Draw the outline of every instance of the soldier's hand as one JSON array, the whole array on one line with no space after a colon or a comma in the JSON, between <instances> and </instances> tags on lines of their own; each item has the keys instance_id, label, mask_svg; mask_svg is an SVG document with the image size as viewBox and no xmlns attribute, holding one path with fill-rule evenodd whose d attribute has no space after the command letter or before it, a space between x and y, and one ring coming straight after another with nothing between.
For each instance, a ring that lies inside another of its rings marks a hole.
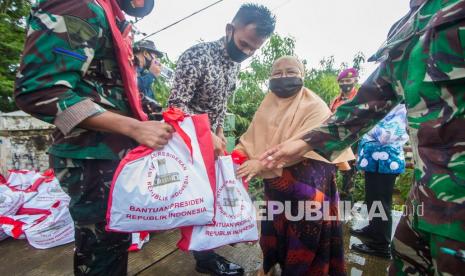
<instances>
[{"instance_id":1,"label":"soldier's hand","mask_svg":"<svg viewBox=\"0 0 465 276\"><path fill-rule=\"evenodd\" d=\"M265 167L269 169L278 168L282 168L288 163L292 160L296 158L301 157L306 153L312 149L308 145L305 141L298 139L300 140L290 141L278 145L270 149L260 156L260 160Z\"/></svg>"},{"instance_id":2,"label":"soldier's hand","mask_svg":"<svg viewBox=\"0 0 465 276\"><path fill-rule=\"evenodd\" d=\"M148 147L155 149L161 148L168 143L168 142L172 137L174 130L170 125L162 122L154 121L145 121L143 122L139 122L134 128L133 133L131 133L131 137L139 143Z\"/></svg>"}]
</instances>

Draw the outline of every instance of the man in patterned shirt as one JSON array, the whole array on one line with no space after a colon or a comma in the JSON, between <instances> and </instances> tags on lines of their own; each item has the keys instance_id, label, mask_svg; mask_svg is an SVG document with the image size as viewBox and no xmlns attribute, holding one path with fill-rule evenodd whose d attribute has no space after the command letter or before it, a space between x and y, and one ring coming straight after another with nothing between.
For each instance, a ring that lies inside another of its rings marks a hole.
<instances>
[{"instance_id":1,"label":"man in patterned shirt","mask_svg":"<svg viewBox=\"0 0 465 276\"><path fill-rule=\"evenodd\" d=\"M209 115L216 154L221 154L225 149L226 140L223 133L223 127L227 106L227 100L235 89L241 62L253 55L256 50L260 48L269 36L273 33L275 26L275 18L266 7L253 4L243 4L231 22L226 25L226 36L216 41L198 44L185 51L178 60L173 85L169 99L169 105L177 107L191 114L207 113ZM193 253L197 261L196 269L201 272L207 272L217 275L240 275L244 272L240 266L231 263L211 251Z\"/></svg>"},{"instance_id":2,"label":"man in patterned shirt","mask_svg":"<svg viewBox=\"0 0 465 276\"><path fill-rule=\"evenodd\" d=\"M464 275L465 255L465 137L465 61L464 57L465 41L465 0L411 0L409 13L392 26L386 42L371 59L380 62L378 69L364 82L354 100L340 106L337 111L326 123L297 140L279 145L263 154L262 159L267 167L281 166L311 149L328 158L334 159L346 148L359 139L398 104L404 100L407 108L409 133L415 160L414 182L407 203L408 214L402 217L396 230L392 244L393 259L389 269L389 275Z\"/></svg>"},{"instance_id":3,"label":"man in patterned shirt","mask_svg":"<svg viewBox=\"0 0 465 276\"><path fill-rule=\"evenodd\" d=\"M27 36L20 66L15 85L15 100L18 107L31 115L56 126L53 136L54 142L49 151L50 165L54 170L63 188L72 197L69 208L75 224L74 274L79 275L126 275L128 260L127 250L130 244L130 235L105 231L105 219L110 185L115 171L121 158L138 143L154 148L164 146L170 138L172 130L168 124L152 121L140 121L136 119L137 109L130 104L128 97L132 95L123 86L122 77L130 75L117 61L128 63L130 54L124 58L116 54L114 39L122 36L120 29L128 30L121 9L134 16L141 17L147 15L153 8L153 1L105 0L40 0L33 5L27 24ZM114 13L120 15L112 23L107 18Z\"/></svg>"}]
</instances>

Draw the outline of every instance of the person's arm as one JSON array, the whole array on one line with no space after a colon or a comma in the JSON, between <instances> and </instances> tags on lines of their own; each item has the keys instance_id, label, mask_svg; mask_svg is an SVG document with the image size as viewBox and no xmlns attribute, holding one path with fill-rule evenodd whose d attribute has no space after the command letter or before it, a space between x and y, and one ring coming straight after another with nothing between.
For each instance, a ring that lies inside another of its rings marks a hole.
<instances>
[{"instance_id":1,"label":"person's arm","mask_svg":"<svg viewBox=\"0 0 465 276\"><path fill-rule=\"evenodd\" d=\"M182 109L185 113L193 113L189 106L192 99L199 87L197 87L201 77L201 63L198 56L199 54L195 49L194 47L189 49L182 54L177 63L173 82L170 95L168 101L168 105Z\"/></svg>"},{"instance_id":2,"label":"person's arm","mask_svg":"<svg viewBox=\"0 0 465 276\"><path fill-rule=\"evenodd\" d=\"M361 87L356 96L350 101L338 107L337 111L320 127L311 131L298 140L279 145L269 150L262 155L261 159L268 168L281 167L285 165L288 160L295 156L301 156L307 152L313 150L324 157L329 160L334 160L340 155L342 151L349 147L367 132L395 106L399 103L399 99L389 79L386 65L383 63L379 67L368 79Z\"/></svg>"},{"instance_id":3,"label":"person's arm","mask_svg":"<svg viewBox=\"0 0 465 276\"><path fill-rule=\"evenodd\" d=\"M338 107L336 113L325 123L320 127L304 135L303 140L315 151L326 158L332 160L338 157L342 151L357 141L383 118L388 114L391 109L397 105L400 100L393 87L389 78L386 65L382 63L379 68L374 72L360 88L356 96L350 101Z\"/></svg>"},{"instance_id":4,"label":"person's arm","mask_svg":"<svg viewBox=\"0 0 465 276\"><path fill-rule=\"evenodd\" d=\"M55 125L65 135L69 134L76 126L95 130L118 133L129 136L142 144L152 147L157 147L163 144L171 136L171 129L168 125L152 122L140 122L131 118L107 111L90 98L79 95L74 89L82 84L82 76L84 76L98 46L104 44L104 38L100 34L108 31L106 22L99 22L106 18L93 13L92 8L99 9L96 4L77 1L62 2L57 0L40 2L34 7L28 22L27 36L18 75L15 86L15 100L18 107L35 117ZM56 21L44 21L44 16L56 18Z\"/></svg>"},{"instance_id":5,"label":"person's arm","mask_svg":"<svg viewBox=\"0 0 465 276\"><path fill-rule=\"evenodd\" d=\"M227 99L225 99L225 103L224 101L221 111L221 112L218 117L218 120L216 133L219 134L223 134L223 130L225 118L227 110Z\"/></svg>"},{"instance_id":6,"label":"person's arm","mask_svg":"<svg viewBox=\"0 0 465 276\"><path fill-rule=\"evenodd\" d=\"M97 20L90 20L84 16L98 18L87 5L93 5L78 1L66 2L66 10L58 8L63 5L58 1L43 1L35 4L28 22L27 36L15 86L15 100L18 107L35 117L57 126L65 135L71 132L74 127L87 118L103 113L105 109L96 103L90 98L79 95L73 90L82 82L82 76L86 74L88 66L93 59L97 46L103 44L103 38L98 34L105 31ZM44 16L57 19L52 21L44 21Z\"/></svg>"},{"instance_id":7,"label":"person's arm","mask_svg":"<svg viewBox=\"0 0 465 276\"><path fill-rule=\"evenodd\" d=\"M156 149L166 145L171 138L174 131L170 125L156 121L146 121L142 122L135 119L107 111L98 115L87 118L80 123L79 127L103 132L116 133L130 137L135 140L140 144Z\"/></svg>"}]
</instances>

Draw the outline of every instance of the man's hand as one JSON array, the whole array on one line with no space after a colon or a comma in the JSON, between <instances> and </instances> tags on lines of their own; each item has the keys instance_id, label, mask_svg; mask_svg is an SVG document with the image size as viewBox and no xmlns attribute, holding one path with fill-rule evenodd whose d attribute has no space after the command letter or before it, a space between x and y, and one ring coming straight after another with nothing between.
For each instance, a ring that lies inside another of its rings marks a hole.
<instances>
[{"instance_id":1,"label":"man's hand","mask_svg":"<svg viewBox=\"0 0 465 276\"><path fill-rule=\"evenodd\" d=\"M278 145L267 151L260 156L260 160L265 167L269 169L276 168L283 168L286 164L295 159L299 157L303 157L307 152L311 150L310 146L303 140L299 139L294 141L286 142Z\"/></svg>"},{"instance_id":2,"label":"man's hand","mask_svg":"<svg viewBox=\"0 0 465 276\"><path fill-rule=\"evenodd\" d=\"M262 163L258 160L249 160L245 162L237 169L236 174L238 178L246 177L246 181L248 182L266 168L261 164Z\"/></svg>"},{"instance_id":3,"label":"man's hand","mask_svg":"<svg viewBox=\"0 0 465 276\"><path fill-rule=\"evenodd\" d=\"M174 129L168 124L156 121L143 121L145 122L140 122L134 126L133 132L128 135L139 143L148 147L155 149L161 148L166 145L171 138L174 131Z\"/></svg>"},{"instance_id":4,"label":"man's hand","mask_svg":"<svg viewBox=\"0 0 465 276\"><path fill-rule=\"evenodd\" d=\"M80 127L97 131L122 134L135 140L139 143L154 149L160 148L167 144L168 140L171 139L174 129L168 124L155 121L146 121L142 122L132 118L117 114L112 112L107 111L97 115L93 116L86 119L79 124Z\"/></svg>"},{"instance_id":5,"label":"man's hand","mask_svg":"<svg viewBox=\"0 0 465 276\"><path fill-rule=\"evenodd\" d=\"M219 137L212 132L212 138L214 147L215 157L224 155L224 153L226 150L226 143Z\"/></svg>"}]
</instances>

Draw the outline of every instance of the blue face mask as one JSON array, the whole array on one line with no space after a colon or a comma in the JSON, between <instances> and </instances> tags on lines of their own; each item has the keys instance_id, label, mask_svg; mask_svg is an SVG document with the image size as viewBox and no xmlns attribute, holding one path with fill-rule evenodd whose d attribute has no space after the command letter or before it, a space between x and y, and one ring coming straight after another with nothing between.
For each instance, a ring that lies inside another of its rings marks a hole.
<instances>
[{"instance_id":1,"label":"blue face mask","mask_svg":"<svg viewBox=\"0 0 465 276\"><path fill-rule=\"evenodd\" d=\"M229 56L233 61L240 63L246 59L250 57L250 56L245 53L238 48L234 40L234 28L231 37L227 42L226 49Z\"/></svg>"}]
</instances>

